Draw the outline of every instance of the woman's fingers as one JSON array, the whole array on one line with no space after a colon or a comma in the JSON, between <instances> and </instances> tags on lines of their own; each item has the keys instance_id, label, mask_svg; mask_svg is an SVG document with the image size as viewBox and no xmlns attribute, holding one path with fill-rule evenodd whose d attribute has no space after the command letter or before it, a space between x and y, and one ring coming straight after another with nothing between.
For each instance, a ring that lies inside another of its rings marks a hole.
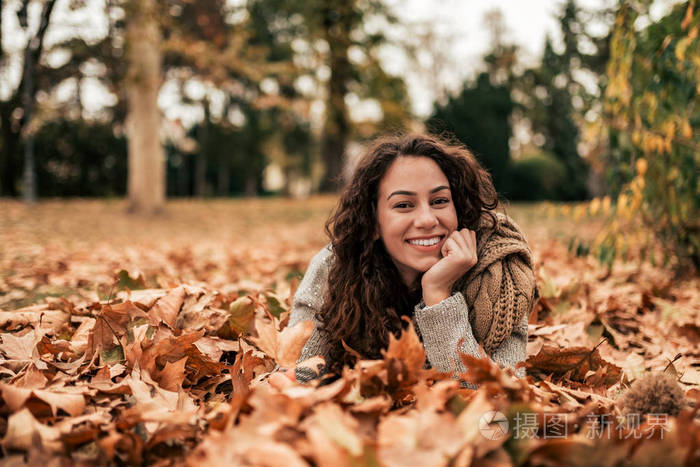
<instances>
[{"instance_id":1,"label":"woman's fingers","mask_svg":"<svg viewBox=\"0 0 700 467\"><path fill-rule=\"evenodd\" d=\"M452 239L461 251L468 252L475 251L476 247L475 240L475 234L471 231L467 229L463 229L458 231L454 231L448 238L448 240Z\"/></svg>"},{"instance_id":2,"label":"woman's fingers","mask_svg":"<svg viewBox=\"0 0 700 467\"><path fill-rule=\"evenodd\" d=\"M476 248L475 233L468 229L462 229L458 231L454 231L451 237L458 246L459 247L459 251L458 255L462 261L470 267L475 264L477 260L476 255Z\"/></svg>"},{"instance_id":3,"label":"woman's fingers","mask_svg":"<svg viewBox=\"0 0 700 467\"><path fill-rule=\"evenodd\" d=\"M468 240L464 237L469 234L467 233L467 229L463 229L458 231L453 232L453 233L455 240L463 251L467 251L469 249L468 244Z\"/></svg>"},{"instance_id":4,"label":"woman's fingers","mask_svg":"<svg viewBox=\"0 0 700 467\"><path fill-rule=\"evenodd\" d=\"M455 253L459 251L461 247L460 246L453 237L453 234L451 234L444 243L441 249L441 253L444 258L450 254Z\"/></svg>"}]
</instances>

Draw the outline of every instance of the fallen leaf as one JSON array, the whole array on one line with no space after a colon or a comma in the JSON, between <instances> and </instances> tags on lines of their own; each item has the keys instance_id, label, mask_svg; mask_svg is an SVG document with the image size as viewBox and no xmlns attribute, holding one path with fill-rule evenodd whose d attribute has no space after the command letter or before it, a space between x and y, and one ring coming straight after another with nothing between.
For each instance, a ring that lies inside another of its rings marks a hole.
<instances>
[{"instance_id":1,"label":"fallen leaf","mask_svg":"<svg viewBox=\"0 0 700 467\"><path fill-rule=\"evenodd\" d=\"M72 392L61 391L49 389L38 389L19 387L2 383L0 383L0 390L5 402L12 411L16 412L23 408L28 401L33 397L47 404L50 408L53 416L57 416L59 408L63 410L71 416L76 416L81 414L85 408L85 400L83 395Z\"/></svg>"},{"instance_id":2,"label":"fallen leaf","mask_svg":"<svg viewBox=\"0 0 700 467\"><path fill-rule=\"evenodd\" d=\"M175 324L181 307L185 297L185 291L183 287L178 287L171 290L163 297L157 300L149 312L153 324L157 325L162 322L169 326L171 329L175 328Z\"/></svg>"},{"instance_id":3,"label":"fallen leaf","mask_svg":"<svg viewBox=\"0 0 700 467\"><path fill-rule=\"evenodd\" d=\"M276 329L275 323L271 321L260 322L256 323L257 337L250 336L248 339L266 354L276 361L280 366L288 368L296 366L296 363L306 342L311 335L314 329L314 324L311 320L298 323L294 326L286 328L279 333Z\"/></svg>"},{"instance_id":4,"label":"fallen leaf","mask_svg":"<svg viewBox=\"0 0 700 467\"><path fill-rule=\"evenodd\" d=\"M8 359L22 361L32 361L34 350L41 337L36 335L33 330L19 336L9 333L4 333L0 334L2 341L0 345L0 351L2 351Z\"/></svg>"},{"instance_id":5,"label":"fallen leaf","mask_svg":"<svg viewBox=\"0 0 700 467\"><path fill-rule=\"evenodd\" d=\"M25 408L17 412L10 415L7 422L7 430L3 439L2 444L5 449L18 449L27 451L36 446L37 441L45 448L57 452L62 447L58 441L61 432L56 428L50 427L41 423L36 420L29 410Z\"/></svg>"}]
</instances>

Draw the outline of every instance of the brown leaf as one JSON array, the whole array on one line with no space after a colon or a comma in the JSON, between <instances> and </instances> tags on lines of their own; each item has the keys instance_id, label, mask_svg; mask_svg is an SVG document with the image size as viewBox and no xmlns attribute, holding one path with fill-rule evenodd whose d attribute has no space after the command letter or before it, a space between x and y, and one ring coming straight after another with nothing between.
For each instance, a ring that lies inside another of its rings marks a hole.
<instances>
[{"instance_id":1,"label":"brown leaf","mask_svg":"<svg viewBox=\"0 0 700 467\"><path fill-rule=\"evenodd\" d=\"M617 366L605 360L601 357L597 348L591 349L584 347L572 347L560 349L558 346L545 345L537 355L529 357L526 363L526 368L534 370L538 370L558 376L562 376L568 372L571 373L570 377L577 381L584 382L587 372L591 370L594 371L601 367L607 367L607 375L604 381L608 386L618 381L621 375L621 369Z\"/></svg>"},{"instance_id":2,"label":"brown leaf","mask_svg":"<svg viewBox=\"0 0 700 467\"><path fill-rule=\"evenodd\" d=\"M456 423L455 417L450 413L439 413L432 410L421 411L413 410L406 414L400 415L391 413L379 422L377 439L378 445L378 456L382 465L390 466L419 465L446 465L449 458L457 454L464 441L463 437Z\"/></svg>"},{"instance_id":3,"label":"brown leaf","mask_svg":"<svg viewBox=\"0 0 700 467\"><path fill-rule=\"evenodd\" d=\"M358 433L358 423L356 419L343 411L339 405L329 402L325 402L315 407L312 415L304 420L301 427L306 433L311 444L314 459L319 466L344 465L349 465L352 459L358 459L364 452L364 442Z\"/></svg>"},{"instance_id":4,"label":"brown leaf","mask_svg":"<svg viewBox=\"0 0 700 467\"><path fill-rule=\"evenodd\" d=\"M62 447L58 441L61 432L56 428L47 426L37 421L29 410L25 408L9 416L7 424L7 431L2 441L3 448L9 449L18 449L27 451L36 446L37 441L43 447L53 451L57 451Z\"/></svg>"},{"instance_id":5,"label":"brown leaf","mask_svg":"<svg viewBox=\"0 0 700 467\"><path fill-rule=\"evenodd\" d=\"M231 335L235 337L247 334L251 329L254 323L256 303L250 296L243 296L234 301L229 308L229 316L227 324L231 332Z\"/></svg>"},{"instance_id":6,"label":"brown leaf","mask_svg":"<svg viewBox=\"0 0 700 467\"><path fill-rule=\"evenodd\" d=\"M457 418L457 424L463 437L464 442L468 444L474 448L474 454L475 458L479 458L502 445L506 440L508 436L499 436L498 431L488 425L488 422L492 420L491 414L495 411L504 411L502 405L506 402L500 399L500 405L495 404L496 400L487 396L487 391L481 388L471 400L466 408L460 412ZM485 431L490 436L484 436Z\"/></svg>"},{"instance_id":7,"label":"brown leaf","mask_svg":"<svg viewBox=\"0 0 700 467\"><path fill-rule=\"evenodd\" d=\"M296 366L296 363L306 342L311 335L314 329L314 323L310 320L298 323L294 326L285 328L282 332L278 332L274 321L261 321L256 322L257 337L249 337L249 340L267 355L277 362L280 366L288 368Z\"/></svg>"},{"instance_id":8,"label":"brown leaf","mask_svg":"<svg viewBox=\"0 0 700 467\"><path fill-rule=\"evenodd\" d=\"M219 361L223 352L240 352L240 345L238 341L233 341L216 337L205 336L193 343L201 353L210 359L215 362Z\"/></svg>"},{"instance_id":9,"label":"brown leaf","mask_svg":"<svg viewBox=\"0 0 700 467\"><path fill-rule=\"evenodd\" d=\"M465 354L460 354L460 357L467 371L458 376L468 382L478 385L485 382L496 382L500 387L515 390L521 389L521 382L506 374L507 370L501 368L488 357L480 358Z\"/></svg>"},{"instance_id":10,"label":"brown leaf","mask_svg":"<svg viewBox=\"0 0 700 467\"><path fill-rule=\"evenodd\" d=\"M295 366L298 359L304 346L314 330L314 325L312 321L305 321L298 323L292 327L287 327L280 332L278 336L278 343L277 354L275 359L280 366L287 367L291 367Z\"/></svg>"},{"instance_id":11,"label":"brown leaf","mask_svg":"<svg viewBox=\"0 0 700 467\"><path fill-rule=\"evenodd\" d=\"M26 388L39 389L43 388L47 384L48 380L41 371L37 369L35 365L30 364L21 377L12 384L16 385L18 387Z\"/></svg>"},{"instance_id":12,"label":"brown leaf","mask_svg":"<svg viewBox=\"0 0 700 467\"><path fill-rule=\"evenodd\" d=\"M112 430L106 437L98 439L97 443L107 459L112 460L116 455L120 454L133 465L142 465L142 454L144 442L135 432L130 432L120 433Z\"/></svg>"},{"instance_id":13,"label":"brown leaf","mask_svg":"<svg viewBox=\"0 0 700 467\"><path fill-rule=\"evenodd\" d=\"M381 351L386 361L394 359L401 361L403 366L402 377L409 378L413 381L421 371L425 363L425 349L413 327L413 323L409 321L407 329L403 330L399 339L392 334L390 334L388 347L386 351Z\"/></svg>"},{"instance_id":14,"label":"brown leaf","mask_svg":"<svg viewBox=\"0 0 700 467\"><path fill-rule=\"evenodd\" d=\"M2 342L0 345L0 351L2 351L8 359L22 361L32 361L34 350L41 337L36 335L35 332L31 330L20 337L13 334L7 333L0 334L2 338Z\"/></svg>"},{"instance_id":15,"label":"brown leaf","mask_svg":"<svg viewBox=\"0 0 700 467\"><path fill-rule=\"evenodd\" d=\"M12 411L17 412L33 397L47 404L50 408L54 417L58 414L58 409L62 409L71 416L76 416L81 414L85 407L85 400L83 395L72 392L53 390L49 389L45 390L17 387L6 384L0 384L0 390L5 401Z\"/></svg>"},{"instance_id":16,"label":"brown leaf","mask_svg":"<svg viewBox=\"0 0 700 467\"><path fill-rule=\"evenodd\" d=\"M70 316L69 314L61 310L51 310L47 304L41 304L13 311L0 311L0 329L11 330L30 326L36 329L57 332L66 324Z\"/></svg>"},{"instance_id":17,"label":"brown leaf","mask_svg":"<svg viewBox=\"0 0 700 467\"><path fill-rule=\"evenodd\" d=\"M437 411L444 410L447 401L456 393L459 388L459 384L455 379L451 379L436 382L433 386L427 386L426 381L421 381L414 387L414 391L416 398L416 406L418 410L432 410Z\"/></svg>"},{"instance_id":18,"label":"brown leaf","mask_svg":"<svg viewBox=\"0 0 700 467\"><path fill-rule=\"evenodd\" d=\"M162 322L169 326L172 329L174 329L177 318L185 297L185 289L182 287L178 287L169 291L166 295L158 300L149 311L149 316L154 320L153 324L157 325Z\"/></svg>"},{"instance_id":19,"label":"brown leaf","mask_svg":"<svg viewBox=\"0 0 700 467\"><path fill-rule=\"evenodd\" d=\"M167 362L162 370L156 373L154 378L163 389L177 392L181 388L185 375L185 366L187 361L187 357L183 357L183 358L173 363Z\"/></svg>"},{"instance_id":20,"label":"brown leaf","mask_svg":"<svg viewBox=\"0 0 700 467\"><path fill-rule=\"evenodd\" d=\"M73 353L78 354L85 353L89 342L94 345L95 340L91 337L96 323L95 318L85 318L80 324L71 337L70 341ZM94 348L91 353L87 353L88 358L89 357L94 354Z\"/></svg>"}]
</instances>

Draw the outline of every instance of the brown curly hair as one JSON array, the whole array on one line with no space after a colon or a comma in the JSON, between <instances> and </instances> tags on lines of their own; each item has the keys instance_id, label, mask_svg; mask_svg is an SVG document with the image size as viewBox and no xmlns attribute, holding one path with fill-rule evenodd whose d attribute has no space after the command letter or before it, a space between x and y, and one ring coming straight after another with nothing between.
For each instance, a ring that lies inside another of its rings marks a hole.
<instances>
[{"instance_id":1,"label":"brown curly hair","mask_svg":"<svg viewBox=\"0 0 700 467\"><path fill-rule=\"evenodd\" d=\"M327 333L331 344L328 371L339 374L344 364L351 364L354 357L343 348L342 342L365 358L381 358L380 350L388 345L389 333L399 333L402 328L401 316L411 316L415 305L421 299L420 278L414 286L404 284L381 239L377 235L377 216L376 211L379 183L390 166L400 156L427 157L435 161L448 179L458 219L458 229L467 228L476 231L483 215L496 222L492 211L498 206L498 197L489 174L464 146L445 142L433 136L417 134L383 137L376 141L360 161L350 182L343 191L335 211L326 222L325 228L330 239L335 259L330 267L327 292L323 305L317 313L321 331Z\"/></svg>"}]
</instances>

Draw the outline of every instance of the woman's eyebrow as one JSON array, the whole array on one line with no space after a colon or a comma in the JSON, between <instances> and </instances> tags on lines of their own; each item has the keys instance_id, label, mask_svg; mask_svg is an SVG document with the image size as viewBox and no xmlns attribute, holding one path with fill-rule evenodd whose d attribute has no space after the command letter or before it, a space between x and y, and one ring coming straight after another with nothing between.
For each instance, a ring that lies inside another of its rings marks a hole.
<instances>
[{"instance_id":1,"label":"woman's eyebrow","mask_svg":"<svg viewBox=\"0 0 700 467\"><path fill-rule=\"evenodd\" d=\"M391 193L387 198L387 200L391 198L391 197L395 195L400 195L415 196L418 194L415 192L407 191L403 190L399 190ZM439 186L430 190L430 194L435 193L439 191L447 189L449 190L449 186L446 186L442 185L444 186Z\"/></svg>"}]
</instances>

